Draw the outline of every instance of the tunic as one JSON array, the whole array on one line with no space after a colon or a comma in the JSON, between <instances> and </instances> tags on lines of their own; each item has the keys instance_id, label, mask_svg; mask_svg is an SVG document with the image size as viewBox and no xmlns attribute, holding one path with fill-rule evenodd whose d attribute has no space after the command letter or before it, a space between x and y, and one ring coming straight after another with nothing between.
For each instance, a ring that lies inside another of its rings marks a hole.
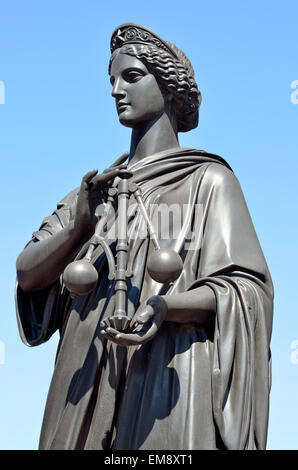
<instances>
[{"instance_id":1,"label":"tunic","mask_svg":"<svg viewBox=\"0 0 298 470\"><path fill-rule=\"evenodd\" d=\"M97 247L92 261L99 273L98 287L90 294L73 298L65 288L60 277L53 285L38 292L26 293L18 286L16 292L17 315L21 338L28 345L35 346L47 341L57 329L61 333L52 381L49 390L40 439L40 449L152 449L156 450L221 449L264 449L266 445L270 382L270 342L272 322L273 288L269 272L238 181L228 164L219 156L192 149L175 149L149 156L136 163L128 163L135 181L141 188L146 207L155 221L161 247L175 249L183 259L183 271L175 283L162 285L151 279L146 270L148 257L153 249L152 243L144 234L145 225L140 211L134 209L135 201L131 195L128 222L130 255L133 274L128 281L127 300L128 313L132 316L140 303L155 295L169 295L187 291L206 284L214 291L217 306L215 320L205 324L189 324L164 321L156 336L146 344L127 347L119 346L101 337L100 321L113 313L114 297L114 282L108 279L108 263L102 248ZM78 192L78 187L61 201L52 215L46 218L30 243L36 243L62 229L73 219ZM105 238L115 254L114 231L118 213L105 231ZM76 259L84 257L86 246L77 254ZM170 215L164 215L168 207ZM154 218L160 210L162 215Z\"/></svg>"}]
</instances>

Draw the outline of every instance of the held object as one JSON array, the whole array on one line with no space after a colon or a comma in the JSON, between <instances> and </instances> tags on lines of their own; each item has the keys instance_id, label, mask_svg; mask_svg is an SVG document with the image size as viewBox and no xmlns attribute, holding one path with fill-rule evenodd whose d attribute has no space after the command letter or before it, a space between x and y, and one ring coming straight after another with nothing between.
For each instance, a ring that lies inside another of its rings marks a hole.
<instances>
[{"instance_id":1,"label":"held object","mask_svg":"<svg viewBox=\"0 0 298 470\"><path fill-rule=\"evenodd\" d=\"M125 324L125 319L127 319L127 326L131 320L127 315L125 307L126 305L126 292L127 290L126 279L132 276L131 268L127 265L128 255L127 217L128 201L131 194L133 194L137 202L142 215L146 222L148 232L154 246L154 251L150 256L147 265L148 272L152 279L160 283L165 283L176 280L181 275L183 264L181 258L178 253L173 250L161 248L152 224L150 220L144 204L141 191L139 187L135 182L128 181L132 173L124 171L118 179L117 185L109 188L107 201L105 209L95 228L95 233L91 238L87 252L84 259L74 261L65 268L63 275L63 281L67 289L74 295L85 295L95 289L98 279L98 273L91 261L93 252L96 246L101 245L105 252L109 267L109 274L108 278L115 281L115 309L113 317L119 320L119 324ZM116 195L118 198L118 227L116 251L116 264L111 250L108 244L101 234L106 224Z\"/></svg>"}]
</instances>

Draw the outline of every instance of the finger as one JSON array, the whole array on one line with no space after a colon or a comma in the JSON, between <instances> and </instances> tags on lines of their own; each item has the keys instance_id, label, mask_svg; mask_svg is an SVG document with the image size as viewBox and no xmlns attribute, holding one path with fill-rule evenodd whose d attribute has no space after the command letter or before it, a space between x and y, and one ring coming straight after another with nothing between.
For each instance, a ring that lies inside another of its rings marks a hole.
<instances>
[{"instance_id":1,"label":"finger","mask_svg":"<svg viewBox=\"0 0 298 470\"><path fill-rule=\"evenodd\" d=\"M107 319L103 319L100 324L100 327L104 329L105 329L110 326L110 324L108 320Z\"/></svg>"},{"instance_id":2,"label":"finger","mask_svg":"<svg viewBox=\"0 0 298 470\"><path fill-rule=\"evenodd\" d=\"M92 179L98 172L98 169L93 169L95 170L92 170L85 174L82 180L84 182L88 184Z\"/></svg>"},{"instance_id":3,"label":"finger","mask_svg":"<svg viewBox=\"0 0 298 470\"><path fill-rule=\"evenodd\" d=\"M130 324L130 332L135 332L135 330L139 329L137 328L141 329L142 324L141 326L139 323L136 319L132 319L131 323Z\"/></svg>"},{"instance_id":4,"label":"finger","mask_svg":"<svg viewBox=\"0 0 298 470\"><path fill-rule=\"evenodd\" d=\"M100 334L107 339L108 339L108 335L105 329L101 329L103 330L100 330Z\"/></svg>"},{"instance_id":5,"label":"finger","mask_svg":"<svg viewBox=\"0 0 298 470\"><path fill-rule=\"evenodd\" d=\"M105 169L102 173L103 174L107 173L111 171L111 169L117 169L121 170L122 169L126 169L127 167L127 165L125 164L120 164L122 165L118 165L114 167L110 167Z\"/></svg>"},{"instance_id":6,"label":"finger","mask_svg":"<svg viewBox=\"0 0 298 470\"><path fill-rule=\"evenodd\" d=\"M105 170L102 174L102 175L104 178L108 177L110 178L114 176L112 175L117 175L119 176L124 175L131 176L134 174L129 170L127 169L126 165L122 165L124 166L119 166L111 169L109 168Z\"/></svg>"},{"instance_id":7,"label":"finger","mask_svg":"<svg viewBox=\"0 0 298 470\"><path fill-rule=\"evenodd\" d=\"M130 326L130 330L131 332L134 330L138 329L140 330L145 323L150 320L151 317L154 316L154 312L152 308L145 304L144 306L144 304L140 306L138 310L135 314L131 322ZM149 311L153 311L151 316L150 314L151 312L149 314Z\"/></svg>"},{"instance_id":8,"label":"finger","mask_svg":"<svg viewBox=\"0 0 298 470\"><path fill-rule=\"evenodd\" d=\"M106 330L108 334L118 342L120 342L125 345L137 345L142 344L152 339L155 334L157 330L157 328L155 324L153 324L146 333L142 334L136 333L121 333L114 329L110 327Z\"/></svg>"},{"instance_id":9,"label":"finger","mask_svg":"<svg viewBox=\"0 0 298 470\"><path fill-rule=\"evenodd\" d=\"M92 183L94 188L98 185L101 185L106 183L107 181L112 180L117 176L119 176L120 170L117 168L115 168L115 169L107 171L106 173L97 174L92 180L90 183Z\"/></svg>"},{"instance_id":10,"label":"finger","mask_svg":"<svg viewBox=\"0 0 298 470\"><path fill-rule=\"evenodd\" d=\"M140 313L135 316L135 319L138 323L143 324L147 322L154 317L156 313L152 307L152 306L148 304L144 306L144 307Z\"/></svg>"},{"instance_id":11,"label":"finger","mask_svg":"<svg viewBox=\"0 0 298 470\"><path fill-rule=\"evenodd\" d=\"M130 153L126 152L124 153L109 167L112 168L121 164L125 162L124 161L128 158L129 154Z\"/></svg>"},{"instance_id":12,"label":"finger","mask_svg":"<svg viewBox=\"0 0 298 470\"><path fill-rule=\"evenodd\" d=\"M104 338L118 345L125 347L127 345L119 339L117 339L114 337L108 334L109 333L105 330L101 330L100 333Z\"/></svg>"},{"instance_id":13,"label":"finger","mask_svg":"<svg viewBox=\"0 0 298 470\"><path fill-rule=\"evenodd\" d=\"M139 315L135 318L135 321L139 323L139 324L143 324L147 322L154 316L154 311L153 314L147 311Z\"/></svg>"},{"instance_id":14,"label":"finger","mask_svg":"<svg viewBox=\"0 0 298 470\"><path fill-rule=\"evenodd\" d=\"M114 169L96 176L96 177L88 184L93 186L93 189L97 190L98 189L103 185L108 184L113 181L116 177L127 176L128 174L129 178L133 174L124 169L123 170L116 168Z\"/></svg>"},{"instance_id":15,"label":"finger","mask_svg":"<svg viewBox=\"0 0 298 470\"><path fill-rule=\"evenodd\" d=\"M114 341L118 343L118 344L131 345L138 344L139 338L137 338L135 334L125 333L120 332L112 327L108 327L106 330L112 341Z\"/></svg>"},{"instance_id":16,"label":"finger","mask_svg":"<svg viewBox=\"0 0 298 470\"><path fill-rule=\"evenodd\" d=\"M111 326L107 328L106 331L110 337L111 336L114 339L122 339L121 335L123 334L116 329Z\"/></svg>"},{"instance_id":17,"label":"finger","mask_svg":"<svg viewBox=\"0 0 298 470\"><path fill-rule=\"evenodd\" d=\"M113 342L116 342L114 337L110 336L107 331L108 330L104 329L100 331L100 333L104 338Z\"/></svg>"}]
</instances>

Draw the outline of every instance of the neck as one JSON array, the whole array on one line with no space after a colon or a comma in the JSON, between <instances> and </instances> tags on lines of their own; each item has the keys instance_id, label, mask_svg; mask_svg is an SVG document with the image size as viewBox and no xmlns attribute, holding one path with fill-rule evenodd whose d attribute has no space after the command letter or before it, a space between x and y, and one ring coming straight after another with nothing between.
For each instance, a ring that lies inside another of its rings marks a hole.
<instances>
[{"instance_id":1,"label":"neck","mask_svg":"<svg viewBox=\"0 0 298 470\"><path fill-rule=\"evenodd\" d=\"M129 162L130 160L134 163L150 155L170 149L180 147L178 140L176 127L166 112L162 116L148 123L144 126L140 128L134 128L132 132Z\"/></svg>"}]
</instances>

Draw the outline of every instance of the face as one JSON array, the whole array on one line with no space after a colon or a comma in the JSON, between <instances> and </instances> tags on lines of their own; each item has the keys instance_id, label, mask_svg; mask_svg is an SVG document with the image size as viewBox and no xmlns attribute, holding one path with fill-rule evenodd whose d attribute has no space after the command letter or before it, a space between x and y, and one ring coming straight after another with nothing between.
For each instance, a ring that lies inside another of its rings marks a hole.
<instances>
[{"instance_id":1,"label":"face","mask_svg":"<svg viewBox=\"0 0 298 470\"><path fill-rule=\"evenodd\" d=\"M148 70L146 66L138 59L132 56L126 54L118 53L113 60L111 67L111 75L110 79L113 87L112 95L115 99L120 122L125 126L134 128L141 127L153 120L161 116L165 111L165 99L156 79Z\"/></svg>"}]
</instances>

